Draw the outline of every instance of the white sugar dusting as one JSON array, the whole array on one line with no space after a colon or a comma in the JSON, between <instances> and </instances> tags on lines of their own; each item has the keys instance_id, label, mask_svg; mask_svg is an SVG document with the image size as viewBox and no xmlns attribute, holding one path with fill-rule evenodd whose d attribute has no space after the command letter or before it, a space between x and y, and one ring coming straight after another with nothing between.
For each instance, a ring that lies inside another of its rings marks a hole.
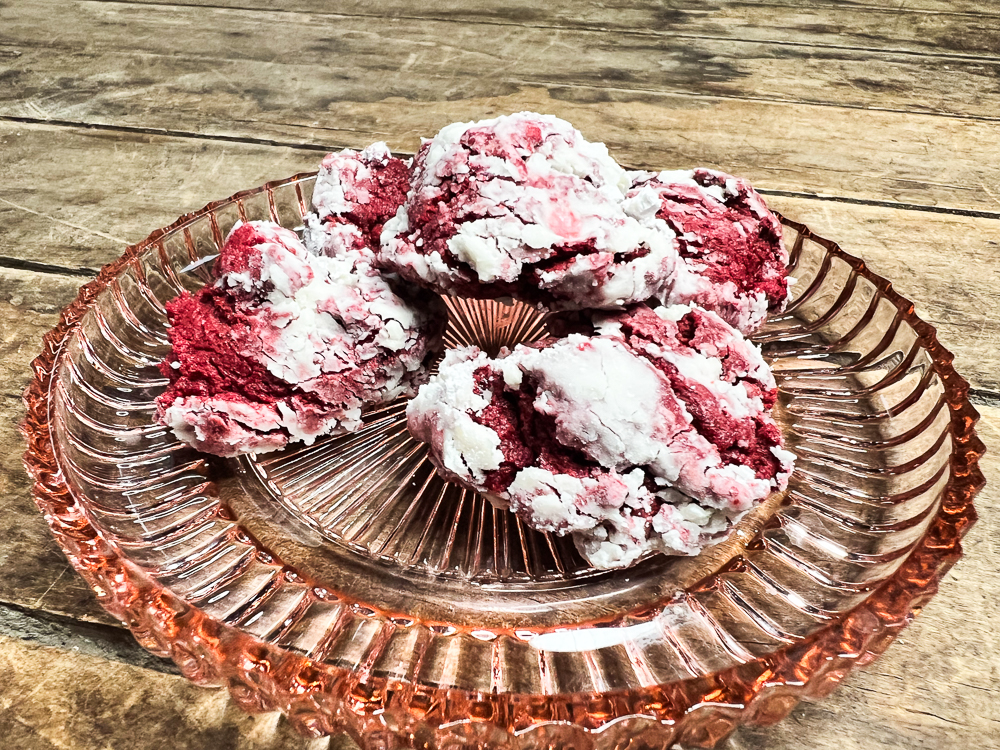
<instances>
[{"instance_id":1,"label":"white sugar dusting","mask_svg":"<svg viewBox=\"0 0 1000 750\"><path fill-rule=\"evenodd\" d=\"M553 308L611 308L664 294L672 281L677 258L673 233L665 222L655 217L655 190L626 199L631 177L610 156L604 144L587 142L570 124L551 116L522 113L479 122L451 124L423 146L405 208L383 227L380 256L384 263L448 293L461 293L465 284L502 282L532 285L546 293L546 305ZM425 252L421 226L411 226L407 210L447 202L446 188L453 184L464 190L460 201L443 209L454 213L455 228L445 247L460 264L449 262L439 250ZM572 247L587 248L568 255L570 262L530 275L531 265L554 258Z\"/></svg>"},{"instance_id":2,"label":"white sugar dusting","mask_svg":"<svg viewBox=\"0 0 1000 750\"><path fill-rule=\"evenodd\" d=\"M180 439L220 456L278 449L291 440L312 444L319 435L358 430L363 407L411 394L426 375L424 364L429 349L437 345L428 335L437 328L441 310L417 308L398 296L372 265L373 253L360 249L341 248L335 256L310 253L293 232L270 222L250 222L253 240L252 257L246 269L222 273L214 286L240 295L235 302L245 321L232 331L242 355L264 366L271 375L288 385L288 394L273 403L250 403L240 395L178 398L164 407L163 418ZM226 243L245 225L237 223Z\"/></svg>"},{"instance_id":3,"label":"white sugar dusting","mask_svg":"<svg viewBox=\"0 0 1000 750\"><path fill-rule=\"evenodd\" d=\"M321 220L333 215L342 215L351 211L355 206L370 203L372 196L369 188L374 176L371 165L384 166L392 156L385 142L376 142L360 152L348 149L336 154L328 154L323 160L315 183L312 204Z\"/></svg>"},{"instance_id":4,"label":"white sugar dusting","mask_svg":"<svg viewBox=\"0 0 1000 750\"><path fill-rule=\"evenodd\" d=\"M788 297L787 290L783 300L771 300L761 290L741 289L731 280L710 279L706 272L706 265L714 261L711 257L697 255L704 252L710 238L685 229L686 212L669 209L673 200L685 204L701 202L705 209L716 213L716 218L711 233L716 236L723 227L730 226L739 236L738 244L749 241L749 229L755 232L761 228L774 237L773 254L753 282L758 284L766 279L784 278L788 255L781 238L781 226L760 195L744 180L714 170L700 169L670 171L634 173L632 185L628 193L631 201L656 202L655 212L663 207L674 230L681 229L677 239L687 248L689 255L679 257L672 283L665 293L657 296L663 304L695 304L718 313L728 322L746 335L760 328L771 308L781 309ZM746 206L743 214L725 214L727 208L739 202Z\"/></svg>"},{"instance_id":5,"label":"white sugar dusting","mask_svg":"<svg viewBox=\"0 0 1000 750\"><path fill-rule=\"evenodd\" d=\"M651 551L690 555L719 540L740 516L786 483L795 456L776 445L772 450L781 467L773 478L759 478L752 467L724 460L717 447L702 434L657 362L673 370L680 381L703 388L700 397L738 423L752 426L754 418L773 425L760 397L749 393L743 379L749 377L763 389L773 389L773 379L757 348L713 314L696 310L695 344L687 345L675 340L637 351L622 329L631 317L597 316L597 336L573 334L540 348L519 346L497 361L472 347L449 353L436 375L420 391L407 410L411 433L430 445L430 457L454 480L487 493L487 473L500 467L504 459L501 436L479 419L495 395L476 372L496 373L500 389L515 394L530 393L535 414L550 418L557 444L583 454L591 462L584 474L562 473L535 464L520 467L497 499L539 530L573 535L580 552L596 567L625 566ZM645 313L644 324L675 327L693 308L676 306Z\"/></svg>"},{"instance_id":6,"label":"white sugar dusting","mask_svg":"<svg viewBox=\"0 0 1000 750\"><path fill-rule=\"evenodd\" d=\"M439 368L439 374L423 386L408 404L407 411L410 432L420 440L439 447L441 463L446 472L455 477L467 477L478 484L484 481L484 472L499 468L503 460L500 437L490 428L475 421L473 417L480 414L490 404L490 394L476 392L474 372L482 367L488 367L491 363L486 354L472 347L448 350Z\"/></svg>"}]
</instances>

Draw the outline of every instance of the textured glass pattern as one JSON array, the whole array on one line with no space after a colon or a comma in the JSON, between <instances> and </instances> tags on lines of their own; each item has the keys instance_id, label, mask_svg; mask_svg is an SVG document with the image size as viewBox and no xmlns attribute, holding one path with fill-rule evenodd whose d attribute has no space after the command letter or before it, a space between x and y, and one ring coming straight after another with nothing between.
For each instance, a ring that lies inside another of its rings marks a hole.
<instances>
[{"instance_id":1,"label":"textured glass pattern","mask_svg":"<svg viewBox=\"0 0 1000 750\"><path fill-rule=\"evenodd\" d=\"M406 429L402 402L371 411L362 432L256 458L222 461L196 453L152 421L153 400L165 385L155 365L167 350L165 303L182 290L196 290L208 280L208 259L237 219L271 219L297 229L309 204L314 175L301 175L223 200L154 233L86 285L45 340L26 399L26 467L35 479L35 498L65 552L111 613L127 624L146 648L171 658L197 684L224 685L247 711L282 709L307 736L346 730L367 747L480 745L513 748L664 747L675 741L708 748L742 723L767 724L783 718L800 699L824 697L855 667L875 659L935 592L939 578L961 555L960 539L975 520L972 499L984 481L976 463L984 448L973 430L978 417L932 328L915 317L912 306L858 260L794 222L784 220L795 284L788 312L771 320L756 338L776 371L780 393L776 415L798 460L789 488L742 521L731 540L693 559L649 557L625 571L591 571L565 540L533 532L473 493L440 481ZM490 351L543 335L544 321L532 309L498 303L452 300L448 345L475 342Z\"/></svg>"}]
</instances>

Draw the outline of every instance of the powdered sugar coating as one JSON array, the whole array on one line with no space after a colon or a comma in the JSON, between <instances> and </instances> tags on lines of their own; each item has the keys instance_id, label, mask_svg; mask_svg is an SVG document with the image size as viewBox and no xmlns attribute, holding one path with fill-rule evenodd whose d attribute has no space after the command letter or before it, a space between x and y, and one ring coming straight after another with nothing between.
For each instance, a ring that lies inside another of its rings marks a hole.
<instances>
[{"instance_id":1,"label":"powdered sugar coating","mask_svg":"<svg viewBox=\"0 0 1000 750\"><path fill-rule=\"evenodd\" d=\"M345 252L366 249L372 252L377 248L384 223L397 213L408 191L411 173L410 162L393 157L384 142L377 142L359 152L349 149L327 155L321 163L312 198L313 212L306 217L305 245L318 254L336 256Z\"/></svg>"},{"instance_id":2,"label":"powdered sugar coating","mask_svg":"<svg viewBox=\"0 0 1000 750\"><path fill-rule=\"evenodd\" d=\"M378 261L403 277L443 293L480 298L511 296L554 309L611 308L664 295L673 278L676 256L673 232L655 213L659 205L653 190L626 197L632 178L609 155L603 144L589 143L569 124L554 117L524 112L481 122L452 124L424 143L416 157L412 187L397 215L385 224Z\"/></svg>"},{"instance_id":3,"label":"powdered sugar coating","mask_svg":"<svg viewBox=\"0 0 1000 750\"><path fill-rule=\"evenodd\" d=\"M774 380L756 348L717 316L693 307L675 306L653 310L641 307L614 314L595 314L593 335L574 334L531 347L520 346L498 361L473 348L449 351L439 370L410 403L407 412L410 432L430 445L429 454L444 476L490 495L539 530L573 534L579 549L596 568L627 565L649 551L691 555L719 540L734 520L786 483L794 457L782 448L781 434L768 412L776 396Z\"/></svg>"},{"instance_id":4,"label":"powdered sugar coating","mask_svg":"<svg viewBox=\"0 0 1000 750\"><path fill-rule=\"evenodd\" d=\"M236 225L228 237L214 268L218 280L195 295L185 294L167 304L173 350L160 369L171 381L169 389L157 399L159 419L181 439L204 451L223 456L271 451L293 441L313 442L320 435L351 431L360 427L362 407L409 395L426 377L425 363L438 348L446 314L439 300L425 294L414 300L401 296L372 268L370 251L344 251L334 257L310 254L294 233L268 221Z\"/></svg>"},{"instance_id":5,"label":"powdered sugar coating","mask_svg":"<svg viewBox=\"0 0 1000 750\"><path fill-rule=\"evenodd\" d=\"M746 180L707 168L687 171L666 171L658 173L634 173L629 195L635 199L653 193L656 197L656 215L667 222L676 233L680 256L674 281L667 293L659 298L666 304L694 304L717 313L743 333L748 334L760 328L767 314L782 311L788 297L787 254L782 241L781 225L762 198Z\"/></svg>"}]
</instances>

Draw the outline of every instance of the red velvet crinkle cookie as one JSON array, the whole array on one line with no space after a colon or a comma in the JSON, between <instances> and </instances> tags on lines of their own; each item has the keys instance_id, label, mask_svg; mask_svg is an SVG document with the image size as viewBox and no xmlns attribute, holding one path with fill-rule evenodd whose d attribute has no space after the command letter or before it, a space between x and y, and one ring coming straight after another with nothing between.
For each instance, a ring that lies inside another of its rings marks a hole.
<instances>
[{"instance_id":1,"label":"red velvet crinkle cookie","mask_svg":"<svg viewBox=\"0 0 1000 750\"><path fill-rule=\"evenodd\" d=\"M478 298L514 297L552 309L617 308L625 304L663 297L671 285L678 256L672 230L654 211L625 195L633 180L609 155L603 144L587 142L570 124L554 117L526 112L480 122L451 124L423 144L415 159L412 186L400 211L384 225L378 262L400 276L444 294Z\"/></svg>"},{"instance_id":2,"label":"red velvet crinkle cookie","mask_svg":"<svg viewBox=\"0 0 1000 750\"><path fill-rule=\"evenodd\" d=\"M410 403L407 411L410 433L429 445L429 456L445 477L486 494L499 505L507 506L533 528L560 534L572 533L579 550L595 568L626 566L650 551L691 556L724 537L732 523L773 492L785 488L794 457L782 447L782 436L769 411L776 399L775 383L757 348L713 313L684 305L653 309L641 306L617 313L594 315L594 335L575 334L516 349L495 360L473 347L448 351L438 371Z\"/></svg>"},{"instance_id":3,"label":"red velvet crinkle cookie","mask_svg":"<svg viewBox=\"0 0 1000 750\"><path fill-rule=\"evenodd\" d=\"M410 184L411 172L410 160L405 161L392 156L385 143L378 142L359 152L349 149L327 155L321 163L312 198L313 213L306 217L305 245L318 254L336 256L347 250L377 249L384 223L395 215L403 203Z\"/></svg>"},{"instance_id":4,"label":"red velvet crinkle cookie","mask_svg":"<svg viewBox=\"0 0 1000 750\"><path fill-rule=\"evenodd\" d=\"M715 312L746 335L760 327L768 314L782 311L788 298L787 253L783 244L781 224L761 197L746 180L708 169L637 174L628 193L631 199L655 206L656 216L668 223L676 235L680 257L675 278L663 301L667 304L694 304Z\"/></svg>"},{"instance_id":5,"label":"red velvet crinkle cookie","mask_svg":"<svg viewBox=\"0 0 1000 750\"><path fill-rule=\"evenodd\" d=\"M184 441L205 452L223 456L272 451L296 440L311 444L317 436L356 430L360 425L362 408L410 394L427 377L426 363L440 350L446 313L440 299L420 290L397 290L371 268L372 252L342 248L335 257L311 254L294 233L270 222L250 222L233 228L213 269L217 280L194 295L185 293L167 304L172 350L160 368L171 384L157 400L157 418Z\"/></svg>"}]
</instances>

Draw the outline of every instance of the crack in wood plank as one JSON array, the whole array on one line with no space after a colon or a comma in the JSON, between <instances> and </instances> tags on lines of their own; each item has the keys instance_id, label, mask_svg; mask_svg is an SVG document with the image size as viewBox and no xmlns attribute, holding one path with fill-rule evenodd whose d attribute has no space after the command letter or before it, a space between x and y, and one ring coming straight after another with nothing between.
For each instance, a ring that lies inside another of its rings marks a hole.
<instances>
[{"instance_id":1,"label":"crack in wood plank","mask_svg":"<svg viewBox=\"0 0 1000 750\"><path fill-rule=\"evenodd\" d=\"M99 273L99 269L80 267L75 268L54 264L49 264L5 256L0 256L0 268L6 268L14 270L24 270L47 274L78 276L89 278L94 277Z\"/></svg>"},{"instance_id":2,"label":"crack in wood plank","mask_svg":"<svg viewBox=\"0 0 1000 750\"><path fill-rule=\"evenodd\" d=\"M935 213L957 216L964 216L988 219L1000 219L1000 211L986 211L938 206L854 198L846 196L828 195L805 192L760 188L759 193L766 195L800 198L808 200L826 201L856 205L876 206L901 210Z\"/></svg>"},{"instance_id":3,"label":"crack in wood plank","mask_svg":"<svg viewBox=\"0 0 1000 750\"><path fill-rule=\"evenodd\" d=\"M33 125L44 125L56 127L162 136L166 137L282 147L301 150L327 152L333 148L344 147L337 145L280 141L274 139L256 138L252 136L236 136L145 126L115 125L106 123L9 115L0 115L0 121ZM348 129L324 128L331 130L342 130L346 132L361 132ZM252 124L249 120L243 123Z\"/></svg>"},{"instance_id":4,"label":"crack in wood plank","mask_svg":"<svg viewBox=\"0 0 1000 750\"><path fill-rule=\"evenodd\" d=\"M903 706L903 710L904 710L910 713L928 716L949 724L961 726L962 723L954 720L946 718L932 712L919 710L908 706Z\"/></svg>"},{"instance_id":5,"label":"crack in wood plank","mask_svg":"<svg viewBox=\"0 0 1000 750\"><path fill-rule=\"evenodd\" d=\"M179 674L179 670L170 660L157 657L142 648L126 628L88 622L65 616L56 615L0 601L0 635L16 638L45 646L52 646L100 657L169 674Z\"/></svg>"},{"instance_id":6,"label":"crack in wood plank","mask_svg":"<svg viewBox=\"0 0 1000 750\"><path fill-rule=\"evenodd\" d=\"M860 3L851 4L851 8L872 12L896 15L903 11L909 14L941 16L955 16L977 18L987 18L999 15L996 11L984 2L977 11L957 11L953 9L940 9L916 8L902 0L898 6L889 7ZM795 2L784 3L756 0L743 0L748 5L752 5L756 7L772 7L801 8L803 4ZM844 2L824 2L820 0L809 4L812 8L826 8L839 10L844 7ZM947 4L950 0L941 0ZM133 0L140 3L142 0Z\"/></svg>"}]
</instances>

